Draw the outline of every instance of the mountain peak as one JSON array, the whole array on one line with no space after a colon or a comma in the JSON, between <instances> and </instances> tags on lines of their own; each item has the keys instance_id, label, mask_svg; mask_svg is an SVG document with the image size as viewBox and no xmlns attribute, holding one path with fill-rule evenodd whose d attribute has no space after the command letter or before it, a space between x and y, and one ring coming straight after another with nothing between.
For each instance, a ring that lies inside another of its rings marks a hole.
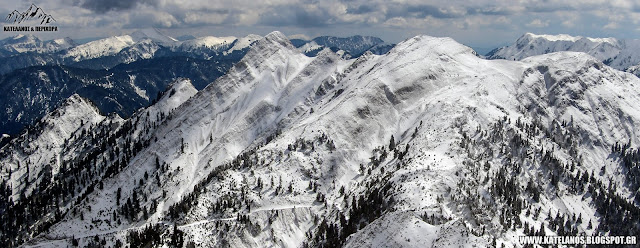
<instances>
[{"instance_id":1,"label":"mountain peak","mask_svg":"<svg viewBox=\"0 0 640 248\"><path fill-rule=\"evenodd\" d=\"M168 94L163 95L160 100L161 101L165 100L172 97L177 93L182 92L190 92L193 94L186 94L190 96L189 97L197 92L197 90L193 85L190 79L186 78L179 78L169 84L167 88Z\"/></svg>"},{"instance_id":2,"label":"mountain peak","mask_svg":"<svg viewBox=\"0 0 640 248\"><path fill-rule=\"evenodd\" d=\"M550 34L534 34L529 32L524 34L521 38L528 38L528 40L535 39L544 39L550 41L566 41L575 42L583 38L580 36L573 36L566 34L548 35Z\"/></svg>"},{"instance_id":3,"label":"mountain peak","mask_svg":"<svg viewBox=\"0 0 640 248\"><path fill-rule=\"evenodd\" d=\"M272 39L287 39L286 35L279 31L273 31L271 32L265 36L265 38Z\"/></svg>"},{"instance_id":4,"label":"mountain peak","mask_svg":"<svg viewBox=\"0 0 640 248\"><path fill-rule=\"evenodd\" d=\"M36 36L32 34L19 34L11 37L10 38L14 40L23 39L38 39L37 36Z\"/></svg>"},{"instance_id":5,"label":"mountain peak","mask_svg":"<svg viewBox=\"0 0 640 248\"><path fill-rule=\"evenodd\" d=\"M61 114L68 114L73 116L80 112L85 113L89 113L89 112L93 114L100 115L98 108L90 100L83 97L76 93L75 93L69 97L65 100L64 100L60 106L51 113L58 111L58 115Z\"/></svg>"},{"instance_id":6,"label":"mountain peak","mask_svg":"<svg viewBox=\"0 0 640 248\"><path fill-rule=\"evenodd\" d=\"M267 54L272 54L276 52L285 48L284 50L290 50L294 52L295 48L288 39L285 35L278 31L275 31L270 33L261 39L255 41L247 53L241 61L251 64L255 63L255 60L260 57L270 57L272 56Z\"/></svg>"},{"instance_id":7,"label":"mountain peak","mask_svg":"<svg viewBox=\"0 0 640 248\"><path fill-rule=\"evenodd\" d=\"M121 121L86 121L92 114L79 113L73 105L85 103L79 96L69 97L66 114L54 116L12 144L34 141L26 146L2 150L11 156L0 156L1 176L8 175L15 204L6 204L7 214L0 215L4 223L16 223L32 211L35 215L10 228L22 228L1 245L25 236L19 245L90 246L104 240L103 246L141 246L145 243L172 246L175 239L188 246L346 246L437 247L500 244L518 246L514 233L594 235L605 232L621 236L638 225L638 208L632 201L638 189L625 181L636 183L638 177L628 177L622 153L633 154L638 150L618 142L638 144L639 100L636 88L640 79L614 70L584 53L565 52L536 56L520 61L489 61L476 57L472 49L446 37L416 36L401 43L384 55L375 55L367 49L358 60L342 60L325 46L314 59L301 54L277 31L252 44L245 57L225 74L196 94L189 79L176 79L156 103ZM68 113L82 119L63 120ZM608 220L631 220L628 224Z\"/></svg>"},{"instance_id":8,"label":"mountain peak","mask_svg":"<svg viewBox=\"0 0 640 248\"><path fill-rule=\"evenodd\" d=\"M241 50L248 47L259 40L263 38L262 36L253 34L250 34L246 36L241 38L236 39L234 43L233 42L233 47L226 51L225 50L225 54L228 54L238 50Z\"/></svg>"},{"instance_id":9,"label":"mountain peak","mask_svg":"<svg viewBox=\"0 0 640 248\"><path fill-rule=\"evenodd\" d=\"M164 94L159 98L157 103L153 106L157 107L159 111L166 113L170 112L172 109L176 108L183 103L193 96L198 92L196 88L192 84L190 79L182 78L178 78L170 84Z\"/></svg>"},{"instance_id":10,"label":"mountain peak","mask_svg":"<svg viewBox=\"0 0 640 248\"><path fill-rule=\"evenodd\" d=\"M146 29L141 29L134 32L130 35L135 41L139 41L145 39L150 39L155 42L165 45L169 45L178 41L174 38L164 34L159 30L155 28L148 28Z\"/></svg>"},{"instance_id":11,"label":"mountain peak","mask_svg":"<svg viewBox=\"0 0 640 248\"><path fill-rule=\"evenodd\" d=\"M185 46L198 47L203 46L211 48L211 47L215 47L221 45L227 45L231 44L235 39L236 41L236 37L232 36L219 37L211 36L204 36L206 37L201 37L191 40L186 41L182 44Z\"/></svg>"},{"instance_id":12,"label":"mountain peak","mask_svg":"<svg viewBox=\"0 0 640 248\"><path fill-rule=\"evenodd\" d=\"M19 34L3 39L1 43L6 44L29 43L34 43L42 41L36 36L31 34Z\"/></svg>"},{"instance_id":13,"label":"mountain peak","mask_svg":"<svg viewBox=\"0 0 640 248\"><path fill-rule=\"evenodd\" d=\"M96 124L105 119L91 101L81 97L77 94L74 94L65 100L55 109L43 117L39 122L34 125L33 130L24 132L11 141L15 145L20 145L24 147L47 147L40 149L35 149L30 154L15 153L11 156L14 160L2 160L3 166L10 166L18 169L14 172L22 176L35 178L35 175L39 175L43 168L50 167L53 173L56 175L62 165L61 158L58 156L72 137L77 137L81 136L79 132L88 130L91 126ZM18 166L27 162L25 161L50 161L45 164L34 165L28 169ZM26 183L17 183L12 186L16 190L22 187L26 188L33 187ZM34 139L33 133L37 134Z\"/></svg>"},{"instance_id":14,"label":"mountain peak","mask_svg":"<svg viewBox=\"0 0 640 248\"><path fill-rule=\"evenodd\" d=\"M625 49L625 43L621 42L614 38L594 38L578 36L573 36L566 34L548 35L550 34L541 34L525 33L512 44L507 46L496 49L486 55L490 59L497 59L520 60L527 57L549 53L564 51L584 52L602 61L609 60L614 60L621 51ZM619 69L629 67L626 65L616 66Z\"/></svg>"},{"instance_id":15,"label":"mountain peak","mask_svg":"<svg viewBox=\"0 0 640 248\"><path fill-rule=\"evenodd\" d=\"M423 51L426 56L426 54L441 55L446 54L450 55L463 54L476 55L473 49L462 44L456 41L449 37L436 37L424 35L419 35L421 36L416 36L400 43L396 45L399 51L405 50L410 51L418 50Z\"/></svg>"},{"instance_id":16,"label":"mountain peak","mask_svg":"<svg viewBox=\"0 0 640 248\"><path fill-rule=\"evenodd\" d=\"M279 31L273 31L264 37L263 41L266 41L279 43L284 46L291 47L293 48L293 46L289 40L284 34Z\"/></svg>"},{"instance_id":17,"label":"mountain peak","mask_svg":"<svg viewBox=\"0 0 640 248\"><path fill-rule=\"evenodd\" d=\"M543 39L552 42L562 42L560 41L574 42L585 41L597 43L609 43L614 45L618 43L617 39L611 37L603 38L595 38L579 36L573 36L566 34L548 35L550 34L536 34L527 32L517 40L525 40L529 41L537 39Z\"/></svg>"},{"instance_id":18,"label":"mountain peak","mask_svg":"<svg viewBox=\"0 0 640 248\"><path fill-rule=\"evenodd\" d=\"M70 96L70 97L65 100L65 102L73 103L74 102L80 102L85 100L87 99L85 99L78 94L76 93L74 93L74 94Z\"/></svg>"},{"instance_id":19,"label":"mountain peak","mask_svg":"<svg viewBox=\"0 0 640 248\"><path fill-rule=\"evenodd\" d=\"M314 38L313 41L315 41L319 43L322 43L328 41L337 41L344 40L359 41L364 42L371 45L382 43L384 43L385 42L381 39L377 37L372 36L352 35L354 36L344 37L345 38L330 36L322 36Z\"/></svg>"},{"instance_id":20,"label":"mountain peak","mask_svg":"<svg viewBox=\"0 0 640 248\"><path fill-rule=\"evenodd\" d=\"M346 37L322 36L314 38L309 44L331 48L335 48L334 47L347 52L351 55L356 57L360 55L369 49L379 44L384 43L384 41L377 37L369 36L353 35L355 36Z\"/></svg>"},{"instance_id":21,"label":"mountain peak","mask_svg":"<svg viewBox=\"0 0 640 248\"><path fill-rule=\"evenodd\" d=\"M86 43L72 48L67 51L64 55L64 57L71 57L75 61L77 61L115 54L119 52L123 49L132 45L136 43L133 37L129 35L125 35L121 36L115 36L97 40Z\"/></svg>"}]
</instances>

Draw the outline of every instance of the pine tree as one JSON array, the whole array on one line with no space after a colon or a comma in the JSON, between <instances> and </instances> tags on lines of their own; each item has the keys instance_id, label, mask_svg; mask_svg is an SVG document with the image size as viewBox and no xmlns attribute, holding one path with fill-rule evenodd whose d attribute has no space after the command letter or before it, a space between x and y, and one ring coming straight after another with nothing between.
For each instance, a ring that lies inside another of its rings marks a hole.
<instances>
[{"instance_id":1,"label":"pine tree","mask_svg":"<svg viewBox=\"0 0 640 248\"><path fill-rule=\"evenodd\" d=\"M116 199L116 203L119 207L120 204L121 190L120 186L117 190Z\"/></svg>"}]
</instances>

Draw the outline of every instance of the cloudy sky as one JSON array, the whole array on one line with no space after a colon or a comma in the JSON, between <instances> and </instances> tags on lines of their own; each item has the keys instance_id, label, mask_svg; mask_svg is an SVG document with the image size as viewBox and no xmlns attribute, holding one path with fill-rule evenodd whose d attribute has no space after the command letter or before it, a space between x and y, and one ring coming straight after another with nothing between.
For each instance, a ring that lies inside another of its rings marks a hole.
<instances>
[{"instance_id":1,"label":"cloudy sky","mask_svg":"<svg viewBox=\"0 0 640 248\"><path fill-rule=\"evenodd\" d=\"M174 37L185 35L241 36L252 33L264 35L276 29L290 36L313 37L323 35L346 36L357 34L378 36L386 41L395 43L418 34L452 37L462 43L475 47L488 48L512 42L526 32L553 34L561 33L593 37L640 38L640 1L634 0L486 0L464 1L456 0L436 1L424 0L420 1L406 0L387 1L371 0L329 0L325 1L285 0L223 0L219 1L185 0L32 0L26 1L0 0L0 14L5 16L15 9L24 12L33 2L53 16L60 31L56 33L37 33L41 38L48 39L65 36L77 39L109 36L130 33L137 29L154 27ZM1 39L16 33L2 32Z\"/></svg>"}]
</instances>

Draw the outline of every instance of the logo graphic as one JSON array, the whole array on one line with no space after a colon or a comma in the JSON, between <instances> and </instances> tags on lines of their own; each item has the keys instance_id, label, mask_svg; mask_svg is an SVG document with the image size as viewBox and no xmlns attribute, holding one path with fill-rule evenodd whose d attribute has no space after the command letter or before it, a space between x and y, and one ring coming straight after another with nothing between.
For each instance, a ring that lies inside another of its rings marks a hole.
<instances>
[{"instance_id":1,"label":"logo graphic","mask_svg":"<svg viewBox=\"0 0 640 248\"><path fill-rule=\"evenodd\" d=\"M13 22L13 24L20 24L27 21L32 20L37 20L40 26L4 26L4 32L29 32L52 31L58 31L57 26L52 26L46 25L57 21L51 15L46 13L43 9L32 3L26 11L22 12L15 10L6 16L5 21L9 22Z\"/></svg>"},{"instance_id":2,"label":"logo graphic","mask_svg":"<svg viewBox=\"0 0 640 248\"><path fill-rule=\"evenodd\" d=\"M30 7L26 11L21 13L17 10L15 10L8 15L5 19L7 21L13 21L14 24L19 24L26 20L36 19L40 20L40 24L47 24L56 21L51 15L45 13L44 10L32 3Z\"/></svg>"}]
</instances>

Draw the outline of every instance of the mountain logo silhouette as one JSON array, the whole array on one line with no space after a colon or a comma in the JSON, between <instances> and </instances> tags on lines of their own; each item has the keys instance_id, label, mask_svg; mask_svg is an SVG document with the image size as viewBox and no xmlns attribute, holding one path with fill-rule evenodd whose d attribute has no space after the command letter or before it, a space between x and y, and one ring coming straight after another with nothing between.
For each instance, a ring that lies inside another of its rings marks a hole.
<instances>
[{"instance_id":1,"label":"mountain logo silhouette","mask_svg":"<svg viewBox=\"0 0 640 248\"><path fill-rule=\"evenodd\" d=\"M52 16L44 12L44 10L32 3L30 7L26 11L22 12L15 10L8 14L5 20L11 22L12 20L14 24L19 24L25 21L35 19L39 20L41 25L44 24L48 24L56 21Z\"/></svg>"}]
</instances>

